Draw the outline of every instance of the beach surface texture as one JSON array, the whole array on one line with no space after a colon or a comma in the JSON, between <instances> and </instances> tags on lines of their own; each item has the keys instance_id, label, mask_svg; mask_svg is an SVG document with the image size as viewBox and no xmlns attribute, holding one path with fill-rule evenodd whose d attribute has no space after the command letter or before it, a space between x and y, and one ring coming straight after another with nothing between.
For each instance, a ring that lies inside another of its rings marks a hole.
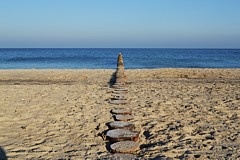
<instances>
[{"instance_id":1,"label":"beach surface texture","mask_svg":"<svg viewBox=\"0 0 240 160\"><path fill-rule=\"evenodd\" d=\"M9 159L74 159L101 159L113 156L106 150L106 142L102 136L102 132L108 129L105 123L113 120L110 112L112 108L109 104L111 93L109 82L115 70L33 70L0 70L0 146L6 153ZM129 106L132 110L134 117L133 123L140 132L139 142L140 148L137 152L137 157L144 159L158 159L166 157L180 159L239 159L240 149L240 69L137 69L135 70L124 70L127 77Z\"/></svg>"}]
</instances>

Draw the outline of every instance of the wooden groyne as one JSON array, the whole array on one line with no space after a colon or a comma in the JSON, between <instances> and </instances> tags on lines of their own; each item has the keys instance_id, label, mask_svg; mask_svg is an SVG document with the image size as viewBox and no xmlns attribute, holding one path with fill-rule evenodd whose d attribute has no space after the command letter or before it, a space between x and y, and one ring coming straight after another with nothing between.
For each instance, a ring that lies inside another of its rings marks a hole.
<instances>
[{"instance_id":1,"label":"wooden groyne","mask_svg":"<svg viewBox=\"0 0 240 160\"><path fill-rule=\"evenodd\" d=\"M111 111L110 111L113 116L113 121L108 123L109 130L106 133L106 138L109 142L110 143L109 150L110 152L116 154L117 152L117 156L123 157L126 159L134 159L135 155L134 155L139 148L140 144L139 146L138 140L139 138L139 134L140 133L135 130L135 125L130 121L134 119L133 112L130 106L128 106L129 102L128 101L128 91L129 93L126 83L126 77L124 69L124 64L122 55L121 52L118 56L117 67L115 75L115 79L114 83L111 87L113 90L111 96L110 102L109 103L112 107Z\"/></svg>"}]
</instances>

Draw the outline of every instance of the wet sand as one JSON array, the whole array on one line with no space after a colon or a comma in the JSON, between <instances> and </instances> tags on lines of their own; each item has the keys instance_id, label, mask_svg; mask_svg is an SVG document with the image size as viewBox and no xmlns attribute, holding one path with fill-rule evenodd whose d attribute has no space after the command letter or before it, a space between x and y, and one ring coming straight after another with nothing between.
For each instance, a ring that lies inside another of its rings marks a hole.
<instances>
[{"instance_id":1,"label":"wet sand","mask_svg":"<svg viewBox=\"0 0 240 160\"><path fill-rule=\"evenodd\" d=\"M112 121L109 102L111 95L111 89L109 89L109 82L115 70L0 70L0 145L6 152L9 159L98 159L112 156L106 149L106 143L100 135L104 131L108 129L105 123ZM126 70L129 91L128 99L134 112L134 123L140 132L140 139L141 149L137 152L137 156L143 159L151 159L165 157L176 159L224 159L229 158L235 159L239 158L240 146L240 69L153 69L151 70Z\"/></svg>"}]
</instances>

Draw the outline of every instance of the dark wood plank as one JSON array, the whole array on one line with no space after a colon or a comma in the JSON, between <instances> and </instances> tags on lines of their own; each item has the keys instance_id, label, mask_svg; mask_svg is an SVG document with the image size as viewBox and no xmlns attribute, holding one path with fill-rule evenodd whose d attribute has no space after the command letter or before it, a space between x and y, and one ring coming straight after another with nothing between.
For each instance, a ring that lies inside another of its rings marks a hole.
<instances>
[{"instance_id":1,"label":"dark wood plank","mask_svg":"<svg viewBox=\"0 0 240 160\"><path fill-rule=\"evenodd\" d=\"M134 128L134 124L130 122L116 121L108 123L109 128L112 129L125 129L132 130Z\"/></svg>"},{"instance_id":2,"label":"dark wood plank","mask_svg":"<svg viewBox=\"0 0 240 160\"><path fill-rule=\"evenodd\" d=\"M114 118L116 121L128 121L133 119L134 117L131 115L115 115Z\"/></svg>"},{"instance_id":3,"label":"dark wood plank","mask_svg":"<svg viewBox=\"0 0 240 160\"><path fill-rule=\"evenodd\" d=\"M113 91L128 91L128 89L126 88L118 88Z\"/></svg>"},{"instance_id":4,"label":"dark wood plank","mask_svg":"<svg viewBox=\"0 0 240 160\"><path fill-rule=\"evenodd\" d=\"M118 106L114 106L114 109L130 109L130 107L128 106L124 106L120 105Z\"/></svg>"},{"instance_id":5,"label":"dark wood plank","mask_svg":"<svg viewBox=\"0 0 240 160\"><path fill-rule=\"evenodd\" d=\"M117 100L127 100L127 95L121 94L112 94L112 99Z\"/></svg>"},{"instance_id":6,"label":"dark wood plank","mask_svg":"<svg viewBox=\"0 0 240 160\"><path fill-rule=\"evenodd\" d=\"M112 100L111 99L110 104L114 104L118 105L127 104L129 102L126 100Z\"/></svg>"},{"instance_id":7,"label":"dark wood plank","mask_svg":"<svg viewBox=\"0 0 240 160\"><path fill-rule=\"evenodd\" d=\"M129 92L127 91L123 91L115 90L111 93L118 94L127 94Z\"/></svg>"},{"instance_id":8,"label":"dark wood plank","mask_svg":"<svg viewBox=\"0 0 240 160\"><path fill-rule=\"evenodd\" d=\"M116 129L112 130L109 130L106 135L107 139L112 142L125 141L137 141L139 137L139 133L124 129Z\"/></svg>"},{"instance_id":9,"label":"dark wood plank","mask_svg":"<svg viewBox=\"0 0 240 160\"><path fill-rule=\"evenodd\" d=\"M131 115L132 114L132 110L128 109L112 109L111 112L112 114L125 115Z\"/></svg>"},{"instance_id":10,"label":"dark wood plank","mask_svg":"<svg viewBox=\"0 0 240 160\"><path fill-rule=\"evenodd\" d=\"M139 148L139 143L132 141L122 141L120 142L115 143L111 145L110 144L111 151L114 153L132 153L136 152Z\"/></svg>"}]
</instances>

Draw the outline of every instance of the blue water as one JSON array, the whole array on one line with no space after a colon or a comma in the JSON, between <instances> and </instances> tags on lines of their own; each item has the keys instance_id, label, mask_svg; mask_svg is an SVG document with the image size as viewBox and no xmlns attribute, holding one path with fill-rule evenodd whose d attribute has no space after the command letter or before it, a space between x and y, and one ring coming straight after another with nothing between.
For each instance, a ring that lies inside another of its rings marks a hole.
<instances>
[{"instance_id":1,"label":"blue water","mask_svg":"<svg viewBox=\"0 0 240 160\"><path fill-rule=\"evenodd\" d=\"M155 68L240 68L240 49L124 49L118 48L120 49L0 49L0 69L33 69L31 68L40 69L86 69L115 69L117 57L120 51L123 55L126 70L127 69L139 69L146 68L150 69Z\"/></svg>"}]
</instances>

